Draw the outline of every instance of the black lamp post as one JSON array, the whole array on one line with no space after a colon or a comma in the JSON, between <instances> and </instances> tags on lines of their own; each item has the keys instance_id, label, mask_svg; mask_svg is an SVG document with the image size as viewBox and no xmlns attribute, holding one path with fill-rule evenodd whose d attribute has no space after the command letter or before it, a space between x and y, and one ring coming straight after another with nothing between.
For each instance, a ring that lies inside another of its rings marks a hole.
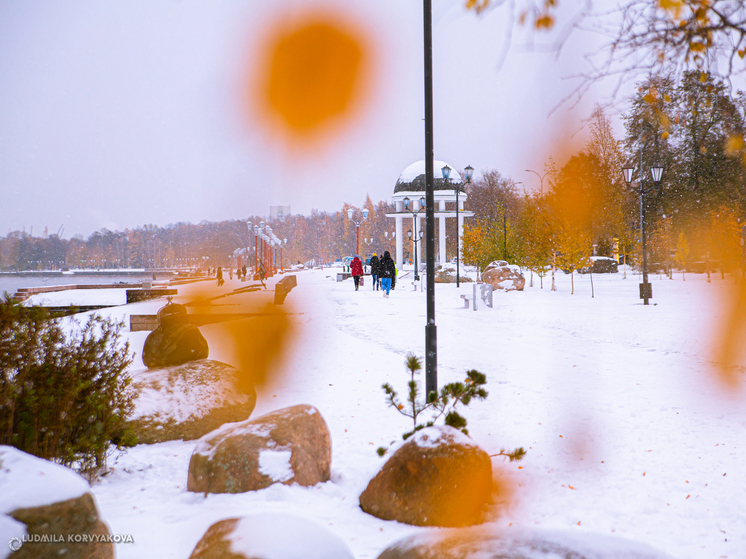
<instances>
[{"instance_id":1,"label":"black lamp post","mask_svg":"<svg viewBox=\"0 0 746 559\"><path fill-rule=\"evenodd\" d=\"M652 285L648 282L647 267L646 235L645 218L645 195L654 189L659 186L663 171L663 167L655 166L650 169L654 186L646 190L644 187L642 168L642 152L639 160L641 164L639 189L640 197L640 219L642 250L642 270L643 280L640 286L640 297L645 305L649 305L649 299L652 298ZM629 187L632 180L634 168L630 167L624 167L623 172L625 181Z\"/></svg>"},{"instance_id":2,"label":"black lamp post","mask_svg":"<svg viewBox=\"0 0 746 559\"><path fill-rule=\"evenodd\" d=\"M432 9L431 0L423 0L424 76L425 161L426 203L426 243L427 265L427 311L426 334L426 398L432 392L437 392L437 330L435 322L435 227L434 204L434 162L433 119L433 77L432 54Z\"/></svg>"}]
</instances>

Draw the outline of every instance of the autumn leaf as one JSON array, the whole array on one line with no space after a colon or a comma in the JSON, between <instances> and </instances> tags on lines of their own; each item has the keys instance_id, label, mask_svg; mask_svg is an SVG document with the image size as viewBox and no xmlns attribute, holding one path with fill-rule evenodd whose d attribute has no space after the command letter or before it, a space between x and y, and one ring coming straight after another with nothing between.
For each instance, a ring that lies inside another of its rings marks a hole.
<instances>
[{"instance_id":1,"label":"autumn leaf","mask_svg":"<svg viewBox=\"0 0 746 559\"><path fill-rule=\"evenodd\" d=\"M535 25L536 29L546 29L548 30L552 28L554 24L554 19L551 15L545 14L537 19Z\"/></svg>"},{"instance_id":2,"label":"autumn leaf","mask_svg":"<svg viewBox=\"0 0 746 559\"><path fill-rule=\"evenodd\" d=\"M694 51L695 52L702 52L706 50L706 46L704 44L696 42L691 42L689 45L690 50ZM706 81L703 79L701 79L702 82Z\"/></svg>"}]
</instances>

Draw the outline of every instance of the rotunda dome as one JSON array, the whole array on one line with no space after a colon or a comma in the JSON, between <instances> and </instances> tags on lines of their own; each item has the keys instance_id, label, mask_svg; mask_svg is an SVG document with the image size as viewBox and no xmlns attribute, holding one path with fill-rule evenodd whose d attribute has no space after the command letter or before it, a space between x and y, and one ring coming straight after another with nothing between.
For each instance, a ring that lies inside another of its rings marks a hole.
<instances>
[{"instance_id":1,"label":"rotunda dome","mask_svg":"<svg viewBox=\"0 0 746 559\"><path fill-rule=\"evenodd\" d=\"M400 175L395 185L394 194L409 192L426 192L425 165L425 160L420 160L408 166ZM435 160L434 163L434 191L450 191L454 192L457 186L460 192L465 192L463 181L452 165L447 165L452 168L448 182L443 179L441 170L447 163Z\"/></svg>"}]
</instances>

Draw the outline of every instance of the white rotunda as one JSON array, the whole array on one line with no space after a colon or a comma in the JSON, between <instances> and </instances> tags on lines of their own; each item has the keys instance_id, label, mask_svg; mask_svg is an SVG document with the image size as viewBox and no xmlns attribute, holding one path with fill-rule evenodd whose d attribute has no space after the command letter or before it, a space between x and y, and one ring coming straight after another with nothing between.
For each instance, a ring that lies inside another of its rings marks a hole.
<instances>
[{"instance_id":1,"label":"white rotunda","mask_svg":"<svg viewBox=\"0 0 746 559\"><path fill-rule=\"evenodd\" d=\"M403 263L403 242L412 242L420 238L424 241L426 181L425 176L425 161L421 160L409 165L401 174L397 180L392 198L395 205L395 212L386 214L387 217L395 219L396 259L397 268L401 270ZM446 218L458 218L457 229L459 253L461 253L461 241L464 218L473 216L473 212L464 211L463 206L467 196L462 179L452 167L444 162L435 160L434 165L434 187L435 215L438 225L436 232L437 245L436 260L439 264L447 263L446 244ZM404 220L411 220L412 239L405 239L402 233ZM421 262L422 242L416 242L414 253L417 262ZM448 177L444 178L444 168Z\"/></svg>"}]
</instances>

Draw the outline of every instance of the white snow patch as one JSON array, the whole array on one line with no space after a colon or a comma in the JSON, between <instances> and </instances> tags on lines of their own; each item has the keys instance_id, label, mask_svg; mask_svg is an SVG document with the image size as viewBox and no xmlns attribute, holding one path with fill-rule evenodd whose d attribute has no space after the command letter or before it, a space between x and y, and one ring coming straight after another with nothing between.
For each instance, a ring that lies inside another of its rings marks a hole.
<instances>
[{"instance_id":1,"label":"white snow patch","mask_svg":"<svg viewBox=\"0 0 746 559\"><path fill-rule=\"evenodd\" d=\"M9 513L19 508L43 506L80 497L91 490L89 485L82 477L65 467L31 455L9 446L0 446L0 513Z\"/></svg>"},{"instance_id":2,"label":"white snow patch","mask_svg":"<svg viewBox=\"0 0 746 559\"><path fill-rule=\"evenodd\" d=\"M262 513L241 518L230 536L232 552L246 556L264 559L296 559L300 557L307 559L353 559L353 554L343 541L326 528L295 515L278 513Z\"/></svg>"},{"instance_id":3,"label":"white snow patch","mask_svg":"<svg viewBox=\"0 0 746 559\"><path fill-rule=\"evenodd\" d=\"M172 419L178 423L183 422L191 418L202 418L213 409L230 405L244 404L249 401L250 397L237 389L230 378L219 378L207 368L206 378L209 382L194 380L200 374L197 369L191 377L189 373L179 375L174 373L187 365L153 370L143 368L130 370L134 385L140 389L132 419L138 419L146 416L155 417L164 422Z\"/></svg>"},{"instance_id":4,"label":"white snow patch","mask_svg":"<svg viewBox=\"0 0 746 559\"><path fill-rule=\"evenodd\" d=\"M26 525L9 516L0 513L0 559L5 559L12 554L10 547L11 539L16 538L22 539L27 534Z\"/></svg>"},{"instance_id":5,"label":"white snow patch","mask_svg":"<svg viewBox=\"0 0 746 559\"><path fill-rule=\"evenodd\" d=\"M259 471L264 475L269 477L275 481L280 482L286 481L294 477L294 472L290 462L292 454L291 450L274 450L266 449L259 452Z\"/></svg>"},{"instance_id":6,"label":"white snow patch","mask_svg":"<svg viewBox=\"0 0 746 559\"><path fill-rule=\"evenodd\" d=\"M126 304L126 288L111 288L107 289L71 289L53 292L35 294L28 298L23 304L27 306L35 305L50 306L84 306L111 305L113 306Z\"/></svg>"},{"instance_id":7,"label":"white snow patch","mask_svg":"<svg viewBox=\"0 0 746 559\"><path fill-rule=\"evenodd\" d=\"M264 438L269 438L274 427L274 424L251 424L251 420L247 420L243 422L231 423L225 424L204 436L197 441L197 445L194 450L194 454L197 454L212 458L221 442L229 436L240 436L249 434Z\"/></svg>"},{"instance_id":8,"label":"white snow patch","mask_svg":"<svg viewBox=\"0 0 746 559\"><path fill-rule=\"evenodd\" d=\"M409 439L422 448L435 448L442 445L449 444L456 444L464 446L478 447L473 440L461 432L449 426L432 426L420 430Z\"/></svg>"}]
</instances>

